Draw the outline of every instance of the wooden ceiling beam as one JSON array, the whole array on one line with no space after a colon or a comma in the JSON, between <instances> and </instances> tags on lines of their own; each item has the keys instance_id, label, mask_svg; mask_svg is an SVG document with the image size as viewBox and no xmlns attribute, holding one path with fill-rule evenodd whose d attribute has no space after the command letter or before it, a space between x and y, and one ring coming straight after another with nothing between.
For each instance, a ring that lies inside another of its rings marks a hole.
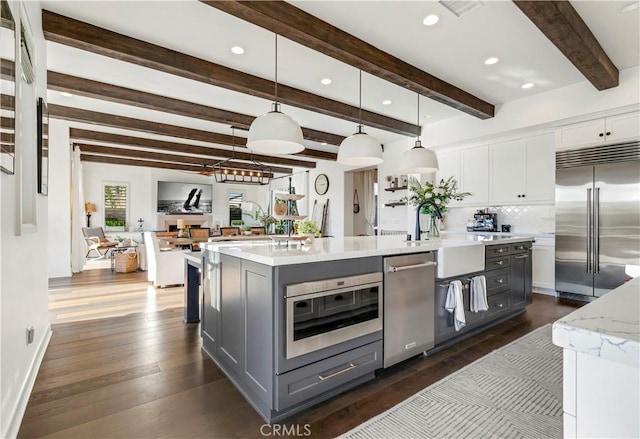
<instances>
[{"instance_id":1,"label":"wooden ceiling beam","mask_svg":"<svg viewBox=\"0 0 640 439\"><path fill-rule=\"evenodd\" d=\"M110 127L119 128L192 140L225 145L246 148L246 137L234 136L168 124L87 110L53 104L49 104L48 108L50 117L53 118ZM310 149L306 149L295 155L317 159L336 160L338 155L332 152Z\"/></svg>"},{"instance_id":2,"label":"wooden ceiling beam","mask_svg":"<svg viewBox=\"0 0 640 439\"><path fill-rule=\"evenodd\" d=\"M372 45L284 1L243 1L231 0L209 1L199 0L208 5L273 32L293 41L385 80L481 119L494 117L495 107L479 98L379 49Z\"/></svg>"},{"instance_id":3,"label":"wooden ceiling beam","mask_svg":"<svg viewBox=\"0 0 640 439\"><path fill-rule=\"evenodd\" d=\"M142 167L160 168L165 169L178 170L197 173L202 171L202 166L183 164L144 160L122 158L88 154L81 154L81 161L111 164L124 165ZM274 174L265 174L266 177L272 178Z\"/></svg>"},{"instance_id":4,"label":"wooden ceiling beam","mask_svg":"<svg viewBox=\"0 0 640 439\"><path fill-rule=\"evenodd\" d=\"M259 155L244 152L213 148L209 147L151 139L80 129L70 128L70 139L73 141L86 141L110 143L120 145L162 150L172 152L203 155L211 157L230 158L241 160L255 160L264 163L270 163L274 164L308 168L316 168L316 162L299 160L282 157L275 157Z\"/></svg>"},{"instance_id":5,"label":"wooden ceiling beam","mask_svg":"<svg viewBox=\"0 0 640 439\"><path fill-rule=\"evenodd\" d=\"M173 162L200 166L201 170L205 165L211 167L222 160L200 157L170 154L139 150L130 148L112 147L82 143L74 143L75 146L79 147L82 153L88 153L101 154L126 158L131 158L160 161L165 162ZM248 163L236 161L227 161L226 166L237 169L244 170L252 170L255 168ZM279 167L264 165L269 167L272 173L287 174L293 174L293 168Z\"/></svg>"},{"instance_id":6,"label":"wooden ceiling beam","mask_svg":"<svg viewBox=\"0 0 640 439\"><path fill-rule=\"evenodd\" d=\"M133 38L45 10L43 10L43 32L47 40L178 76L273 101L274 93L274 82L179 52ZM322 114L354 122L359 122L359 111L357 107L287 86L283 84L278 84L278 96L280 102ZM362 121L364 125L412 137L418 135L420 131L419 126L386 116L362 110Z\"/></svg>"},{"instance_id":7,"label":"wooden ceiling beam","mask_svg":"<svg viewBox=\"0 0 640 439\"><path fill-rule=\"evenodd\" d=\"M248 129L255 117L251 116L172 98L82 78L55 72L49 71L47 77L48 89L117 103L199 119ZM316 130L302 128L303 136L308 140L336 145L341 143L344 137ZM221 135L220 139L227 138L229 143L232 136L225 136ZM306 155L305 150L298 155Z\"/></svg>"},{"instance_id":8,"label":"wooden ceiling beam","mask_svg":"<svg viewBox=\"0 0 640 439\"><path fill-rule=\"evenodd\" d=\"M590 82L600 91L618 86L619 82L619 72L591 31L569 1L528 1L514 0L515 4Z\"/></svg>"}]
</instances>

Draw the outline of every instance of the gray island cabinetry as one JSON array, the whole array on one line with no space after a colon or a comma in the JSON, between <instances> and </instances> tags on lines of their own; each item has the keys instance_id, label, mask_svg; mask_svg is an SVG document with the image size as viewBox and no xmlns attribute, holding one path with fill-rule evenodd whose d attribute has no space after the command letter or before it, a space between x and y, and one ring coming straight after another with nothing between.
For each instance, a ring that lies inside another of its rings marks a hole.
<instances>
[{"instance_id":1,"label":"gray island cabinetry","mask_svg":"<svg viewBox=\"0 0 640 439\"><path fill-rule=\"evenodd\" d=\"M228 376L254 407L267 421L274 422L372 378L376 369L382 368L382 309L370 305L381 297L381 257L362 258L316 263L271 266L209 250L205 252L205 264L201 330L204 350ZM332 324L332 320L352 309L375 309L381 320L378 328L342 341L336 340L323 347L315 339L305 353L287 357L288 326L293 324L287 316L286 286L311 284L330 279L340 283L376 272L380 279L379 290L351 288L342 284L329 292L334 294L323 296L321 290L305 295L293 306L293 312L301 318L301 331L317 331ZM315 327L304 325L312 320L318 322Z\"/></svg>"},{"instance_id":2,"label":"gray island cabinetry","mask_svg":"<svg viewBox=\"0 0 640 439\"><path fill-rule=\"evenodd\" d=\"M524 311L526 304L531 302L531 237L490 237L488 242L471 235L460 235L447 239L407 243L395 236L375 237L321 238L305 246L281 246L268 242L205 244L202 270L203 296L201 318L203 349L232 381L247 400L268 422L276 422L373 378L377 370L382 369L385 357L383 343L398 339L396 345L388 344L386 354L393 355L393 348L400 346L399 358L407 358L425 349L439 350ZM459 331L455 330L451 316L444 308L449 281L461 279L467 325ZM469 278L482 274L486 275L489 310L478 313L469 311ZM420 325L435 325L434 329L424 331L411 326L418 308L415 299L426 303ZM395 264L404 255L415 255L419 263ZM417 273L428 265L431 275L423 278ZM424 282L424 300L421 300L419 284ZM392 283L390 274L399 281ZM405 337L393 331L410 334Z\"/></svg>"}]
</instances>

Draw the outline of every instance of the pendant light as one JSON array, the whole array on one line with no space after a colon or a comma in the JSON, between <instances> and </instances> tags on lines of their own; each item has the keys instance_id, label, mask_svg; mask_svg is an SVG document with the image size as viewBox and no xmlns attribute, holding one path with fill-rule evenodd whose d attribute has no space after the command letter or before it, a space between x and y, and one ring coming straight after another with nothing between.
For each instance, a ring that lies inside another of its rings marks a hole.
<instances>
[{"instance_id":1,"label":"pendant light","mask_svg":"<svg viewBox=\"0 0 640 439\"><path fill-rule=\"evenodd\" d=\"M338 150L337 163L352 166L359 166L363 167L377 165L383 161L381 145L375 138L365 133L363 130L361 113L362 109L361 97L362 79L362 72L360 69L359 86L359 123L357 127L357 132L343 140Z\"/></svg>"},{"instance_id":2,"label":"pendant light","mask_svg":"<svg viewBox=\"0 0 640 439\"><path fill-rule=\"evenodd\" d=\"M438 171L439 167L437 158L435 154L432 150L423 147L420 140L420 134L418 134L414 147L408 151L404 152L400 160L399 172L403 174L420 174L433 173ZM419 127L420 123L419 113L420 107L420 96L418 93L417 118L418 116L417 124Z\"/></svg>"},{"instance_id":3,"label":"pendant light","mask_svg":"<svg viewBox=\"0 0 640 439\"><path fill-rule=\"evenodd\" d=\"M275 91L274 95L275 99L271 111L256 118L252 123L249 130L246 146L251 150L258 153L273 154L293 154L304 150L302 130L298 124L289 116L280 111L280 104L278 101L278 91L277 64L278 60L277 51L278 34L275 34Z\"/></svg>"}]
</instances>

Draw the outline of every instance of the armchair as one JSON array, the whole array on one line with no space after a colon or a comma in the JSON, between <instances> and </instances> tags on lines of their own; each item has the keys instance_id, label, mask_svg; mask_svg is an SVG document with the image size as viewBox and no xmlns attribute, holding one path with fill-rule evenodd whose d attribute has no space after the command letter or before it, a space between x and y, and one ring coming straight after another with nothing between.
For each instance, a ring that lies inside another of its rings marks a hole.
<instances>
[{"instance_id":1,"label":"armchair","mask_svg":"<svg viewBox=\"0 0 640 439\"><path fill-rule=\"evenodd\" d=\"M102 227L91 228L83 227L82 230L87 247L87 252L84 258L88 258L90 253L94 251L98 254L98 259L104 258L109 250L117 245L117 243L109 241L105 236L104 231Z\"/></svg>"},{"instance_id":2,"label":"armchair","mask_svg":"<svg viewBox=\"0 0 640 439\"><path fill-rule=\"evenodd\" d=\"M148 280L156 286L161 288L166 286L184 284L185 278L185 263L184 254L190 251L176 248L165 249L161 250L158 238L154 232L144 232L144 239L147 257L147 266Z\"/></svg>"}]
</instances>

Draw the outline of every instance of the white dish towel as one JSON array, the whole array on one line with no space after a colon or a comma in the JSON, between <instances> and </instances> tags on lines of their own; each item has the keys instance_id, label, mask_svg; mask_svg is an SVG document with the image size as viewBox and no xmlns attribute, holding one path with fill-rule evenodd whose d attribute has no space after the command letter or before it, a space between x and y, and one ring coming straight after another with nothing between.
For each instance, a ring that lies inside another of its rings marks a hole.
<instances>
[{"instance_id":1,"label":"white dish towel","mask_svg":"<svg viewBox=\"0 0 640 439\"><path fill-rule=\"evenodd\" d=\"M470 311L473 312L487 311L488 309L486 281L486 277L482 275L471 278L470 289Z\"/></svg>"},{"instance_id":2,"label":"white dish towel","mask_svg":"<svg viewBox=\"0 0 640 439\"><path fill-rule=\"evenodd\" d=\"M462 293L462 282L456 280L449 283L445 307L446 310L454 315L454 325L457 332L466 325L466 321L464 311L464 305Z\"/></svg>"}]
</instances>

